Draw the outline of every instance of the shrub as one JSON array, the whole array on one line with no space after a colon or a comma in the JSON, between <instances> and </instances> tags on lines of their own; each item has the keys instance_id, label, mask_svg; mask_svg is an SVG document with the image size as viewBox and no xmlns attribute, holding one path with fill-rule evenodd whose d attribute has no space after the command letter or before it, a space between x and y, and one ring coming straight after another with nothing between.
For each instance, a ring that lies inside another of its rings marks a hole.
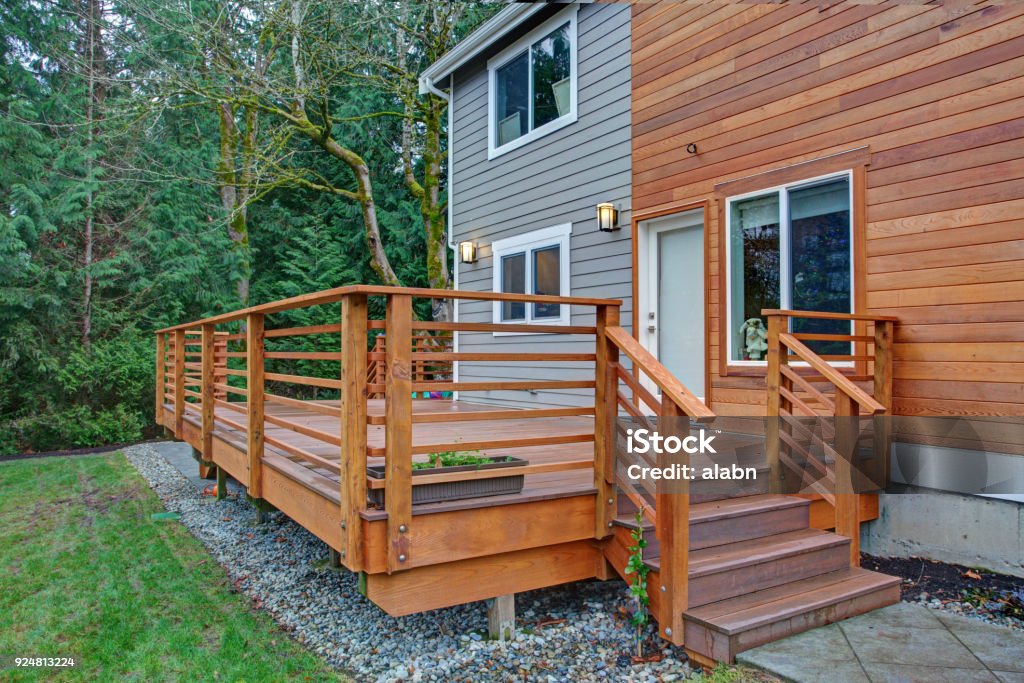
<instances>
[{"instance_id":1,"label":"shrub","mask_svg":"<svg viewBox=\"0 0 1024 683\"><path fill-rule=\"evenodd\" d=\"M117 336L95 341L89 349L77 348L70 353L58 375L58 380L69 402L109 409L122 404L139 411L150 409L154 390L154 351L153 338L130 327Z\"/></svg>"},{"instance_id":2,"label":"shrub","mask_svg":"<svg viewBox=\"0 0 1024 683\"><path fill-rule=\"evenodd\" d=\"M14 420L0 426L0 455L26 451L46 451L73 448L83 448L141 440L146 417L122 404L109 409L94 409L88 406L76 405L58 412L29 416Z\"/></svg>"}]
</instances>

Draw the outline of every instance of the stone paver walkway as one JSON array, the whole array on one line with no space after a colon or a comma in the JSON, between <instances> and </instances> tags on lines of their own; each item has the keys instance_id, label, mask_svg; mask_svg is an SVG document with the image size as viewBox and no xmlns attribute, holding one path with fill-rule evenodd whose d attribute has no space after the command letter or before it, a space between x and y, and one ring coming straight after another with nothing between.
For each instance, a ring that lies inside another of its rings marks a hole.
<instances>
[{"instance_id":1,"label":"stone paver walkway","mask_svg":"<svg viewBox=\"0 0 1024 683\"><path fill-rule=\"evenodd\" d=\"M167 441L148 444L177 469L200 490L214 482L210 480L205 480L200 477L198 464L193 456L191 446L184 442ZM244 492L244 488L237 482L229 477L227 483L227 490L232 493L239 493Z\"/></svg>"},{"instance_id":2,"label":"stone paver walkway","mask_svg":"<svg viewBox=\"0 0 1024 683\"><path fill-rule=\"evenodd\" d=\"M902 602L876 611L762 646L737 655L738 662L760 668L782 678L799 683L829 681L845 683L932 683L955 682L1024 683L1024 633L913 604Z\"/></svg>"}]
</instances>

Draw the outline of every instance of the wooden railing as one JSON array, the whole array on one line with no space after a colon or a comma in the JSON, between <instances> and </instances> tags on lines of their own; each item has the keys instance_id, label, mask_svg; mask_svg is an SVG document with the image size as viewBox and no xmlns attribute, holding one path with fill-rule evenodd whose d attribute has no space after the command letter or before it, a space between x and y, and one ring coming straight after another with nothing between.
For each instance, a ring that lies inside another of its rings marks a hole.
<instances>
[{"instance_id":1,"label":"wooden railing","mask_svg":"<svg viewBox=\"0 0 1024 683\"><path fill-rule=\"evenodd\" d=\"M450 331L431 335L429 331L415 330L413 336L411 376L414 382L451 382L453 378L454 362L450 360L427 360L424 354L450 352L454 352L454 338ZM380 334L375 338L373 347L370 352L367 374L369 384L383 387L386 376L386 335ZM370 393L370 398L383 398L383 391Z\"/></svg>"},{"instance_id":2,"label":"wooden railing","mask_svg":"<svg viewBox=\"0 0 1024 683\"><path fill-rule=\"evenodd\" d=\"M660 546L659 593L660 613L657 618L662 635L672 642L682 642L683 614L688 605L689 495L686 480L677 481L672 491L663 486L654 492L653 500L638 489L613 460L616 437L615 420L622 413L643 424L649 424L648 415L658 415L657 427L662 436L675 435L681 438L688 434L691 419L700 420L714 418L714 413L694 395L630 334L619 325L616 310L606 312L609 317L598 319L598 406L595 457L608 458L606 486L610 494L616 486L642 510L644 515L655 527ZM613 509L602 510L599 504L598 524L609 523ZM645 384L652 385L662 394L658 398ZM621 362L623 356L631 363L631 372ZM667 456L661 456L660 467L668 465ZM605 500L610 505L614 497L610 495Z\"/></svg>"},{"instance_id":3,"label":"wooden railing","mask_svg":"<svg viewBox=\"0 0 1024 683\"><path fill-rule=\"evenodd\" d=\"M171 334L157 334L155 411L158 421L166 403L172 405L174 410L174 429L178 429L186 411L201 411L203 378L208 372L216 384L225 381L227 365L227 340L225 334L218 334L209 338L209 348L201 330L179 330ZM216 398L224 398L223 389L212 388Z\"/></svg>"},{"instance_id":4,"label":"wooden railing","mask_svg":"<svg viewBox=\"0 0 1024 683\"><path fill-rule=\"evenodd\" d=\"M855 492L856 458L860 442L859 417L874 417L871 434L873 454L880 464L876 469L884 477L888 470L888 455L891 442L890 421L884 417L891 411L892 389L892 343L895 318L886 316L781 310L762 310L768 320L767 343L767 416L795 417L828 417L837 419L820 423L820 434L800 424L800 420L768 420L766 450L773 488L780 483L784 470L807 471L807 466L819 476L809 483L812 489L834 507L836 532L851 539L851 566L859 565L859 498ZM792 320L845 321L851 328L849 333L792 332ZM818 354L806 342L848 344L849 353ZM871 383L871 394L860 385ZM816 456L812 450L824 453L825 459Z\"/></svg>"},{"instance_id":5,"label":"wooden railing","mask_svg":"<svg viewBox=\"0 0 1024 683\"><path fill-rule=\"evenodd\" d=\"M387 525L387 571L392 572L416 566L417 528L412 513L412 488L421 484L495 476L491 470L412 476L412 463L434 453L453 450L500 449L608 441L601 427L578 429L578 433L516 434L513 428L491 430L487 437L460 438L455 434L413 441L414 431L436 423L490 420L520 420L602 414L599 425L610 423L614 403L603 399L608 384L596 381L545 377L511 380L459 381L443 372L454 363L525 363L541 374L546 364L583 364L594 369L595 376L609 377L607 359L614 345L606 340L607 321L617 321L620 302L614 300L366 286L352 286L296 297L161 330L157 333L157 373L167 381L157 384L157 419L180 435L186 412L194 414L200 426L205 454L209 454L215 432L234 432L245 439L248 460L245 484L253 497L260 498L267 446L314 470L328 473L340 479L342 561L350 570L364 570L362 514L368 510L368 488L383 488ZM559 304L575 314L594 310L598 326L467 322L437 322L416 319L413 303L416 298ZM596 397L593 404L570 407L513 408L500 406L464 412L414 410L414 397L427 392L459 392L465 401L482 392L524 392L578 392ZM595 344L595 353L584 348L568 353L507 351L508 345L493 351L456 351L446 341L454 333L507 332L573 335L574 344ZM516 475L592 469L601 512L595 537L607 536L612 507L603 503L614 494L614 465L611 453L595 445L595 458L535 463L516 468ZM291 419L285 414L268 414L267 404L298 408L337 420L337 429ZM335 322L317 325L273 327L273 319L300 308L304 319L328 319L335 305ZM384 480L367 478L367 459L384 457ZM384 297L386 314L383 320L369 319L370 297ZM383 446L370 445L367 431L383 425ZM167 403L173 406L173 424L161 420ZM269 425L300 436L284 439L279 430L267 433ZM338 453L338 459L322 457L324 445ZM297 339L304 345L301 351L287 346ZM370 403L375 395L383 395L383 410L378 402ZM376 346L381 331L387 343Z\"/></svg>"}]
</instances>

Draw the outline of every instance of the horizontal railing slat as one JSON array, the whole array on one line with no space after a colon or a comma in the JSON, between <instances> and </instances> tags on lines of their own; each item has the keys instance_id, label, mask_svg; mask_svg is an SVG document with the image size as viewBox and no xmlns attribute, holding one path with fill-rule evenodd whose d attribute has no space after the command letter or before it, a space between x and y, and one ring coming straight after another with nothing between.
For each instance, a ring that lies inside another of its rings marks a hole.
<instances>
[{"instance_id":1,"label":"horizontal railing slat","mask_svg":"<svg viewBox=\"0 0 1024 683\"><path fill-rule=\"evenodd\" d=\"M426 382L413 382L412 391L416 392L431 391L462 391L466 392L481 391L559 390L574 389L595 389L595 381L582 381L562 380L540 381L527 380L529 381L459 382L430 381ZM367 385L369 393L381 393L385 391L385 383L372 383Z\"/></svg>"},{"instance_id":2,"label":"horizontal railing slat","mask_svg":"<svg viewBox=\"0 0 1024 683\"><path fill-rule=\"evenodd\" d=\"M594 362L597 355L590 353L515 353L481 352L414 352L411 357L413 362L471 361L516 362ZM381 361L386 360L386 353L377 351L368 353L368 360L375 361Z\"/></svg>"},{"instance_id":3,"label":"horizontal railing slat","mask_svg":"<svg viewBox=\"0 0 1024 683\"><path fill-rule=\"evenodd\" d=\"M324 388L341 389L341 381L332 379L273 373L265 373L265 380L270 381L276 381Z\"/></svg>"},{"instance_id":4,"label":"horizontal railing slat","mask_svg":"<svg viewBox=\"0 0 1024 683\"><path fill-rule=\"evenodd\" d=\"M329 406L313 401L305 401L277 395L269 393L265 393L265 400L270 402L311 411L334 417L341 417L341 409Z\"/></svg>"},{"instance_id":5,"label":"horizontal railing slat","mask_svg":"<svg viewBox=\"0 0 1024 683\"><path fill-rule=\"evenodd\" d=\"M274 329L265 331L265 337L270 338L289 336L300 336L318 334L338 334L341 330L341 324L329 324L327 325L305 326L299 327Z\"/></svg>"},{"instance_id":6,"label":"horizontal railing slat","mask_svg":"<svg viewBox=\"0 0 1024 683\"><path fill-rule=\"evenodd\" d=\"M474 412L414 413L412 419L413 424L422 423L457 422L495 420L512 420L594 415L596 409L592 406L585 407L553 408L498 410L487 410Z\"/></svg>"},{"instance_id":7,"label":"horizontal railing slat","mask_svg":"<svg viewBox=\"0 0 1024 683\"><path fill-rule=\"evenodd\" d=\"M296 351L272 352L268 351L263 355L267 359L311 360L318 360L341 361L341 352L308 352Z\"/></svg>"}]
</instances>

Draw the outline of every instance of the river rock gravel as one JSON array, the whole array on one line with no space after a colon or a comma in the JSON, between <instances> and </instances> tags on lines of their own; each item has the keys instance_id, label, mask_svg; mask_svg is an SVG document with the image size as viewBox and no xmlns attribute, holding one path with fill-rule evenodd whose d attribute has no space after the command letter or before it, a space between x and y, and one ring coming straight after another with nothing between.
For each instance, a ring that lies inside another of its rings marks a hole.
<instances>
[{"instance_id":1,"label":"river rock gravel","mask_svg":"<svg viewBox=\"0 0 1024 683\"><path fill-rule=\"evenodd\" d=\"M623 655L632 652L632 637L624 614L628 603L623 581L584 582L519 594L516 598L517 630L512 642L500 643L486 639L486 606L479 602L403 617L390 617L359 593L356 574L329 567L327 545L280 513L273 513L267 523L257 524L253 505L234 497L220 502L205 496L150 446L144 443L122 451L165 504L224 567L233 586L309 648L358 681L392 682L405 681L545 681L633 681L647 683L681 681L693 675L681 650L667 647L660 662L621 666Z\"/></svg>"}]
</instances>

